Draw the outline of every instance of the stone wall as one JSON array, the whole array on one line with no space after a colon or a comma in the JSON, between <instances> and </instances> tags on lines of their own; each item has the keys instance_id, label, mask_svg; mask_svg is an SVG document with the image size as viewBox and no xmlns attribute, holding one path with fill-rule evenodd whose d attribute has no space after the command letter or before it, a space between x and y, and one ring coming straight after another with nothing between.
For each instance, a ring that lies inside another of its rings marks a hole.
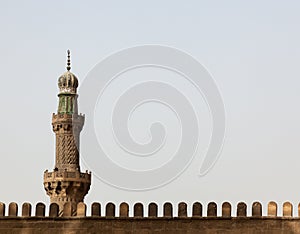
<instances>
[{"instance_id":1,"label":"stone wall","mask_svg":"<svg viewBox=\"0 0 300 234\"><path fill-rule=\"evenodd\" d=\"M182 202L178 204L178 211L175 216L173 212L173 205L170 203L164 203L163 208L162 217L158 217L158 208L157 204L153 203L148 204L147 215L145 213L143 204L137 203L133 205L133 217L128 216L130 207L126 202L119 205L119 213L116 215L116 205L112 203L105 204L105 214L101 216L101 207L100 203L93 203L91 206L91 213L88 217L86 214L87 206L83 203L79 203L75 214L71 212L71 204L66 204L64 208L63 216L58 218L58 206L54 203L50 205L48 214L46 216L46 206L42 203L36 204L34 214L32 214L32 205L28 203L24 203L19 211L17 203L10 203L7 208L4 203L0 203L0 234L35 234L40 233L47 234L53 233L57 234L62 233L114 233L118 234L125 233L210 233L279 233L300 233L300 219L293 216L292 204L288 202L283 204L282 216L277 216L277 205L274 201L268 204L268 212L267 216L262 216L262 205L258 202L253 202L250 216L247 213L247 204L240 202L233 213L230 203L224 202L221 207L221 215L217 216L218 212L216 203L212 202L207 205L205 216L202 213L203 208L202 204L197 202L193 204L191 217L187 213L187 204Z\"/></svg>"}]
</instances>

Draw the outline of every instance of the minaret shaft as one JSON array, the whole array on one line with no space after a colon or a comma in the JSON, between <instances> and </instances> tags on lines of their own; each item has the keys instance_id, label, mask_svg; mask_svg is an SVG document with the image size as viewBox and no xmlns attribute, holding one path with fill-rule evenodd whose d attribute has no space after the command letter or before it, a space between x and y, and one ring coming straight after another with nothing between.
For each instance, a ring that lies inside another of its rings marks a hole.
<instances>
[{"instance_id":1,"label":"minaret shaft","mask_svg":"<svg viewBox=\"0 0 300 234\"><path fill-rule=\"evenodd\" d=\"M56 136L56 157L55 168L58 170L66 170L70 171L75 170L80 170L79 159L79 150L80 136L80 132L83 126L84 120L84 116L75 114L72 115L64 113L66 114L53 114L52 120L53 130Z\"/></svg>"}]
</instances>

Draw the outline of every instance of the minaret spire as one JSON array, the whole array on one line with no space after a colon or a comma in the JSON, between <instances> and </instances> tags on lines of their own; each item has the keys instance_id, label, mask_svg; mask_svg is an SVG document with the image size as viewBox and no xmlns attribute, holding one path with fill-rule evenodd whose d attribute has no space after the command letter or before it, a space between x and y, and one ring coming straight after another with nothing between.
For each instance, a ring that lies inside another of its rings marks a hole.
<instances>
[{"instance_id":1,"label":"minaret spire","mask_svg":"<svg viewBox=\"0 0 300 234\"><path fill-rule=\"evenodd\" d=\"M67 53L67 71L70 71L71 69L71 64L70 55L70 51L68 48Z\"/></svg>"}]
</instances>

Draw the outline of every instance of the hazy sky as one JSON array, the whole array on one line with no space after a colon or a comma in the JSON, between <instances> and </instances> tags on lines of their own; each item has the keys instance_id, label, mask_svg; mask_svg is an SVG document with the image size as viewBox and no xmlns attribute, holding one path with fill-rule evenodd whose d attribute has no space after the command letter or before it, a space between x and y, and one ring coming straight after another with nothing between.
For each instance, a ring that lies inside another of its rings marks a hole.
<instances>
[{"instance_id":1,"label":"hazy sky","mask_svg":"<svg viewBox=\"0 0 300 234\"><path fill-rule=\"evenodd\" d=\"M161 204L167 200L175 204L183 200L190 204L198 200L205 205L210 201L216 201L220 206L223 201L229 201L235 206L238 201L246 201L249 205L255 200L262 201L265 213L267 201L274 200L280 204L288 199L296 205L300 200L299 172L300 164L300 150L299 146L300 134L300 68L300 5L299 1L267 1L108 1L52 1L47 4L42 1L0 1L0 49L1 89L0 95L1 109L0 153L1 157L0 182L0 200L7 203L15 201L21 204L26 201L34 203L40 201L49 202L43 187L43 173L45 169L52 169L54 164L55 144L51 124L51 117L57 106L57 79L65 71L66 61L66 50L71 48L72 58L72 70L78 77L81 84L90 69L103 58L121 49L144 44L158 44L174 47L187 52L203 64L213 76L223 97L226 111L226 136L221 156L213 169L203 177L196 176L201 158L196 156L186 171L174 181L163 187L145 192L136 192L119 190L93 178L91 190L86 198L88 204L99 200L103 205L109 201L117 203L124 201L131 203L138 201L146 203L153 201ZM87 165L82 165L82 169L89 169Z\"/></svg>"}]
</instances>

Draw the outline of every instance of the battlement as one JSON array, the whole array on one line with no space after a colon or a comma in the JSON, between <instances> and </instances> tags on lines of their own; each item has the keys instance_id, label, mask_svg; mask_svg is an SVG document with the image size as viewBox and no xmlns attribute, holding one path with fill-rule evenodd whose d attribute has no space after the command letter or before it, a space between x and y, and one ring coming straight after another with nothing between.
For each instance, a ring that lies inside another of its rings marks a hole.
<instances>
[{"instance_id":1,"label":"battlement","mask_svg":"<svg viewBox=\"0 0 300 234\"><path fill-rule=\"evenodd\" d=\"M289 202L283 203L282 210L282 214L278 214L276 202L269 202L267 206L267 216L262 216L262 205L258 202L254 202L251 207L251 214L247 214L247 205L241 201L233 211L231 203L225 202L220 206L221 215L218 215L218 207L216 203L212 202L208 203L205 210L200 202L196 202L191 205L191 215L188 215L188 205L184 202L174 205L168 202L164 203L160 208L156 203L145 204L137 203L131 206L127 203L123 202L118 205L112 203L108 203L103 207L97 202L91 204L89 212L87 210L87 205L82 202L78 203L75 212L72 208L72 204L68 202L64 204L62 216L60 218L59 209L59 205L55 203L50 204L49 208L46 215L46 205L42 203L37 203L35 207L35 213L32 215L32 204L23 202L20 213L16 203L13 202L8 205L7 211L4 203L0 203L0 233L7 233L24 234L26 229L26 234L45 233L43 234L61 233L65 234L84 233L148 233L146 234L155 233L217 233L227 234L256 233L254 234L265 233L279 234L286 233L300 233L300 222L299 215L300 207L298 204L298 214L293 217L293 205ZM158 211L162 211L162 215L158 215ZM174 214L175 207L179 210ZM100 211L104 208L104 214ZM128 212L132 209L133 212Z\"/></svg>"},{"instance_id":2,"label":"battlement","mask_svg":"<svg viewBox=\"0 0 300 234\"><path fill-rule=\"evenodd\" d=\"M221 215L218 217L218 205L214 202L207 203L207 208L205 214L203 214L203 205L199 202L192 203L192 214L188 216L188 205L184 202L177 203L178 211L176 216L173 211L174 206L168 202L164 203L162 207L163 214L162 216L158 216L159 206L154 202L144 205L141 203L136 203L130 208L134 211L132 216L129 215L130 205L123 201L119 206L119 214L116 214L116 205L110 202L105 205L105 214L101 215L101 204L97 202L92 203L90 211L90 216L87 215L87 205L82 202L78 203L76 213L72 212L71 203L67 202L64 206L63 213L63 217L69 217L73 216L80 217L95 217L118 218L142 218L146 219L151 218L224 218L230 218L234 217L239 218L258 218L262 217L266 218L281 219L286 218L299 220L300 216L300 202L298 205L298 213L295 217L293 214L293 206L289 201L282 204L282 215L277 213L278 204L272 201L267 204L267 216L262 216L262 205L259 201L252 204L252 213L247 215L247 205L243 202L238 203L236 208L233 212L232 206L228 201L221 204ZM21 215L18 211L18 203L13 202L8 205L8 210L6 213L6 205L0 202L0 218L11 217L31 217L32 204L23 202ZM42 203L37 203L35 207L35 217L47 217L46 212L46 205ZM48 217L59 217L58 211L58 206L55 202L49 205L49 212ZM144 209L147 205L148 211L145 215Z\"/></svg>"}]
</instances>

